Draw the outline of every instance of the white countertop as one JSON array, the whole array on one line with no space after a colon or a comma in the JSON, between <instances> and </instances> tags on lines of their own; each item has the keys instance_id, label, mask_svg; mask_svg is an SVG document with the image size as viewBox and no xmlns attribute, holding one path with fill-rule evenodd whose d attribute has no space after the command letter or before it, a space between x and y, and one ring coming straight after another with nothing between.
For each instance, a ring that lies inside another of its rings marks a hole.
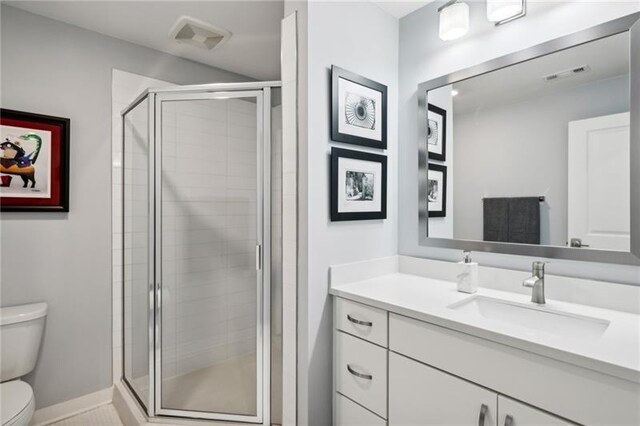
<instances>
[{"instance_id":1,"label":"white countertop","mask_svg":"<svg viewBox=\"0 0 640 426\"><path fill-rule=\"evenodd\" d=\"M531 352L554 359L594 370L640 384L640 316L635 314L547 299L546 304L541 306L530 303L530 295L513 293L480 287L474 295L458 292L455 283L431 278L403 273L393 273L359 281L334 285L329 289L331 294L416 319ZM549 309L608 320L610 324L602 335L594 339L571 338L490 319L482 318L448 308L452 304L478 295L535 306L539 309Z\"/></svg>"}]
</instances>

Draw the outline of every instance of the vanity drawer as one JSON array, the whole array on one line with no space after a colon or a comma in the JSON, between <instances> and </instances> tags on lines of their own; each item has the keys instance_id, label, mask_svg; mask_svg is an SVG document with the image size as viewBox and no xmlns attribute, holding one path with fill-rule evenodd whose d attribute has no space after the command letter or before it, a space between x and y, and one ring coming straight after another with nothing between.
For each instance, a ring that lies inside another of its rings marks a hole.
<instances>
[{"instance_id":1,"label":"vanity drawer","mask_svg":"<svg viewBox=\"0 0 640 426\"><path fill-rule=\"evenodd\" d=\"M387 350L360 339L339 331L335 331L335 361L334 370L335 390L384 418L387 416Z\"/></svg>"},{"instance_id":2,"label":"vanity drawer","mask_svg":"<svg viewBox=\"0 0 640 426\"><path fill-rule=\"evenodd\" d=\"M340 394L336 392L335 399L335 409L334 426L386 426L387 422L370 411L366 409Z\"/></svg>"},{"instance_id":3,"label":"vanity drawer","mask_svg":"<svg viewBox=\"0 0 640 426\"><path fill-rule=\"evenodd\" d=\"M334 308L335 322L337 329L356 336L382 346L387 347L387 312L383 310L375 308L340 298L335 298L335 304Z\"/></svg>"}]
</instances>

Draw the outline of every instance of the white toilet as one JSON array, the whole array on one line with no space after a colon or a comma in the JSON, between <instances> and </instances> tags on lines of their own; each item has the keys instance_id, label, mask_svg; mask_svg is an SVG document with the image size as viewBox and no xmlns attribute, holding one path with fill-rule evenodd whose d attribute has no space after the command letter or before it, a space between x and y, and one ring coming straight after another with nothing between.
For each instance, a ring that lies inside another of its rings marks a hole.
<instances>
[{"instance_id":1,"label":"white toilet","mask_svg":"<svg viewBox=\"0 0 640 426\"><path fill-rule=\"evenodd\" d=\"M2 426L27 426L32 418L35 408L33 392L29 384L18 379L34 369L38 355L47 309L47 303L36 303L32 304L0 308L0 342L1 346L0 371L0 417Z\"/></svg>"}]
</instances>

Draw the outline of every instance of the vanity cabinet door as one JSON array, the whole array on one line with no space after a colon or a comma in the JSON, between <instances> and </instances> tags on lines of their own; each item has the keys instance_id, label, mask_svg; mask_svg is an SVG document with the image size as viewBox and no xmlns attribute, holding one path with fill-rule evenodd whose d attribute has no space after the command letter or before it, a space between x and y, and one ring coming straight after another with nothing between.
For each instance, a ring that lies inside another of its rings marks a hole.
<instances>
[{"instance_id":1,"label":"vanity cabinet door","mask_svg":"<svg viewBox=\"0 0 640 426\"><path fill-rule=\"evenodd\" d=\"M394 353L389 353L389 411L388 420L390 426L448 425L489 426L497 426L497 394L473 384L402 356Z\"/></svg>"},{"instance_id":2,"label":"vanity cabinet door","mask_svg":"<svg viewBox=\"0 0 640 426\"><path fill-rule=\"evenodd\" d=\"M537 409L513 400L501 395L498 398L498 426L574 426L575 424L562 419Z\"/></svg>"}]
</instances>

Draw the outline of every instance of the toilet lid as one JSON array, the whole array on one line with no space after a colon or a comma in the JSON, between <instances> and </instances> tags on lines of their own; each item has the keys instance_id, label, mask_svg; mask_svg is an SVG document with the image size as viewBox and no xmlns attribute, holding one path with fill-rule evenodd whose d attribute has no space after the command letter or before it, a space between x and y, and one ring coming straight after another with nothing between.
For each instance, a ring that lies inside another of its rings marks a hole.
<instances>
[{"instance_id":1,"label":"toilet lid","mask_svg":"<svg viewBox=\"0 0 640 426\"><path fill-rule=\"evenodd\" d=\"M19 415L29 404L33 397L33 392L30 386L25 382L18 380L14 380L0 384L0 417L1 421L0 424L3 425Z\"/></svg>"}]
</instances>

